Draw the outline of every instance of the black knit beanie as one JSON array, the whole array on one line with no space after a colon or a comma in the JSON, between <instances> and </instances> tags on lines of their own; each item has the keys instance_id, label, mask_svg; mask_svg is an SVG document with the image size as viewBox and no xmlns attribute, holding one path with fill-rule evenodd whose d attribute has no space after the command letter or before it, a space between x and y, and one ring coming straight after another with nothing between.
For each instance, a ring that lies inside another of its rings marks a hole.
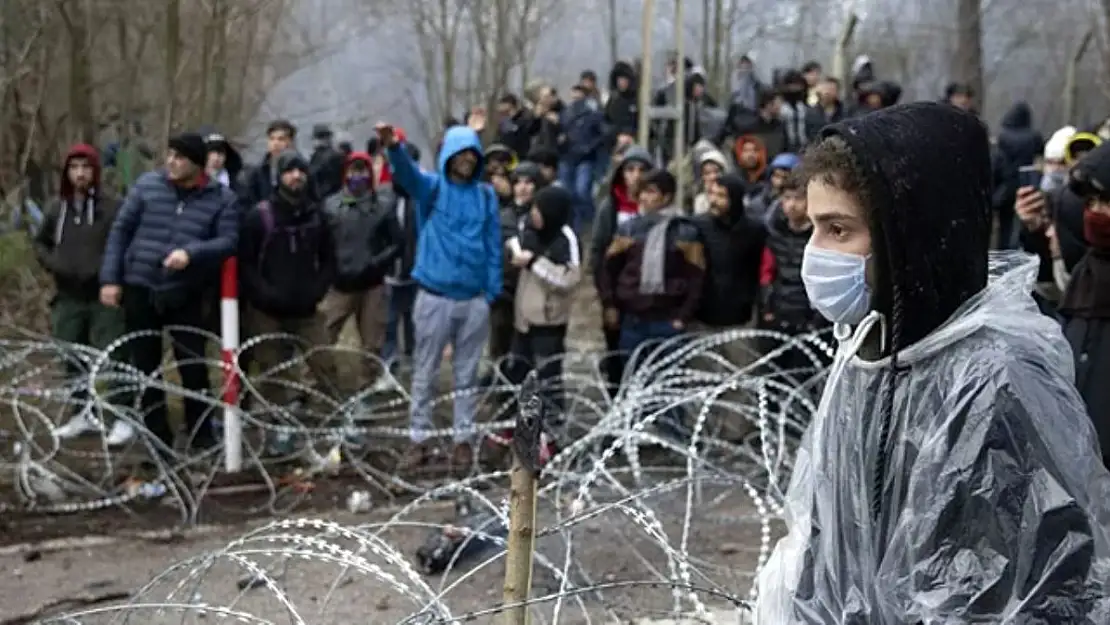
<instances>
[{"instance_id":1,"label":"black knit beanie","mask_svg":"<svg viewBox=\"0 0 1110 625\"><path fill-rule=\"evenodd\" d=\"M183 133L169 139L168 143L168 147L198 166L202 168L206 166L207 160L208 147L204 137L196 133Z\"/></svg>"}]
</instances>

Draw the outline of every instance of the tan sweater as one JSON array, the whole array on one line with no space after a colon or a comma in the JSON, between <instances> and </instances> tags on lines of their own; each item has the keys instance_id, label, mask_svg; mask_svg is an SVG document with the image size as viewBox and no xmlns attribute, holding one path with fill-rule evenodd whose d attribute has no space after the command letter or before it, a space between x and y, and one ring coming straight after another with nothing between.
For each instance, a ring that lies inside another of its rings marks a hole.
<instances>
[{"instance_id":1,"label":"tan sweater","mask_svg":"<svg viewBox=\"0 0 1110 625\"><path fill-rule=\"evenodd\" d=\"M521 270L514 300L514 326L517 331L525 333L533 326L547 327L565 325L569 323L574 291L582 278L580 253L577 237L571 227L565 226L561 232L569 239L570 259L564 264L558 264L543 256L536 258L530 266ZM510 262L513 255L522 252L518 238L514 237L507 242L506 246L509 256L505 262Z\"/></svg>"}]
</instances>

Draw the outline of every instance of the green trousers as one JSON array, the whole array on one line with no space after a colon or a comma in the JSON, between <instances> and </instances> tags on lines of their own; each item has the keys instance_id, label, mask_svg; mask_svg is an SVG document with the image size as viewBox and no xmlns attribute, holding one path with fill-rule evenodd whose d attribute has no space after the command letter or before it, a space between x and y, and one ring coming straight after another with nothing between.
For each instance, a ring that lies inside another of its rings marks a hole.
<instances>
[{"instance_id":1,"label":"green trousers","mask_svg":"<svg viewBox=\"0 0 1110 625\"><path fill-rule=\"evenodd\" d=\"M59 293L51 304L50 316L52 335L58 340L102 350L125 333L124 315L122 308L114 308L103 306L96 298L86 299ZM87 375L87 370L76 358L67 358L65 364L67 377L75 383L79 377ZM112 353L112 360L126 362L126 346L115 349ZM82 386L75 399L87 397L87 390ZM124 403L123 398L115 397L113 403Z\"/></svg>"}]
</instances>

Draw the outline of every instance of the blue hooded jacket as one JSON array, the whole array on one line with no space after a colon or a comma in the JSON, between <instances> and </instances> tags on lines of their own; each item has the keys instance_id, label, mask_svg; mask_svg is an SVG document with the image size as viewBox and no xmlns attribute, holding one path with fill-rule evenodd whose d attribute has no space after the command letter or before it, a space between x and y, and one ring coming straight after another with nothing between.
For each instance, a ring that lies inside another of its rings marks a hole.
<instances>
[{"instance_id":1,"label":"blue hooded jacket","mask_svg":"<svg viewBox=\"0 0 1110 625\"><path fill-rule=\"evenodd\" d=\"M417 283L448 298L462 300L482 295L491 304L502 290L502 257L499 206L491 186L480 182L485 162L478 133L468 127L456 126L447 131L437 161L437 173L421 171L402 145L392 146L387 152L394 183L406 192L416 204L417 246L412 277ZM447 164L451 157L466 150L475 150L480 158L471 181L461 184L450 179L447 173Z\"/></svg>"}]
</instances>

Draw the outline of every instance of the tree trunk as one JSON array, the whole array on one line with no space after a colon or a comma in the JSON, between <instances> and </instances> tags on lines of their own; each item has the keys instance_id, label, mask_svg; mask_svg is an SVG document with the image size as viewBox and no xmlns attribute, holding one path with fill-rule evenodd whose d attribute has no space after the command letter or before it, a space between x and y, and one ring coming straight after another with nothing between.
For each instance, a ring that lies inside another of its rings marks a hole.
<instances>
[{"instance_id":1,"label":"tree trunk","mask_svg":"<svg viewBox=\"0 0 1110 625\"><path fill-rule=\"evenodd\" d=\"M69 139L86 143L95 143L95 125L92 112L93 108L91 82L91 70L88 40L87 19L87 2L79 5L74 4L60 5L59 10L68 35L70 56L69 95L70 130Z\"/></svg>"},{"instance_id":2,"label":"tree trunk","mask_svg":"<svg viewBox=\"0 0 1110 625\"><path fill-rule=\"evenodd\" d=\"M164 55L164 120L160 145L166 145L174 130L175 104L177 89L177 72L180 62L180 0L168 0L163 43Z\"/></svg>"},{"instance_id":3,"label":"tree trunk","mask_svg":"<svg viewBox=\"0 0 1110 625\"><path fill-rule=\"evenodd\" d=\"M957 11L956 22L958 30L951 75L955 79L968 83L981 102L983 94L982 37L981 0L957 0Z\"/></svg>"}]
</instances>

